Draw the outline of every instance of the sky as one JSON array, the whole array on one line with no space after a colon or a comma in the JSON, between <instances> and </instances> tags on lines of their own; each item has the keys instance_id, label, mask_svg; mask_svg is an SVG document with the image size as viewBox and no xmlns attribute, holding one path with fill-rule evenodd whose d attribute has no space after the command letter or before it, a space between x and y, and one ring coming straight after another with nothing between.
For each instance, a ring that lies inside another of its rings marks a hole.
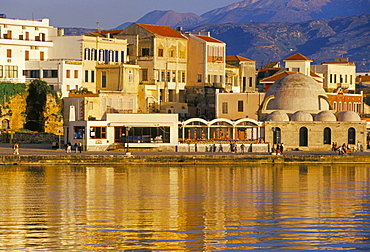
<instances>
[{"instance_id":1,"label":"sky","mask_svg":"<svg viewBox=\"0 0 370 252\"><path fill-rule=\"evenodd\" d=\"M187 13L191 12L200 15L216 8L223 7L232 3L242 1L240 0L0 0L0 14L6 14L7 18L22 19L36 19L49 18L51 26L58 27L96 28L99 21L99 27L103 29L111 29L116 27L123 23L136 21L146 14L154 10L172 10L181 13Z\"/></svg>"}]
</instances>

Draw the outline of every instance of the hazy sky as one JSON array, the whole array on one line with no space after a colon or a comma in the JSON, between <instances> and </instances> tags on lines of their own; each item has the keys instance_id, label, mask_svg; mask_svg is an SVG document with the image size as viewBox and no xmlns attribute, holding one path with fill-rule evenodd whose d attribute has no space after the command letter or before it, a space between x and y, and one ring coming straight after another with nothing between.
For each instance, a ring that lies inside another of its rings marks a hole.
<instances>
[{"instance_id":1,"label":"hazy sky","mask_svg":"<svg viewBox=\"0 0 370 252\"><path fill-rule=\"evenodd\" d=\"M210 10L228 5L232 3L242 1L240 0L0 0L0 14L7 14L7 18L24 19L33 19L49 18L51 26L62 27L71 27L96 28L97 19L102 29L109 29L114 28L125 22L132 22L137 20L149 12L155 10L173 10L177 12L184 13L191 12L200 15Z\"/></svg>"}]
</instances>

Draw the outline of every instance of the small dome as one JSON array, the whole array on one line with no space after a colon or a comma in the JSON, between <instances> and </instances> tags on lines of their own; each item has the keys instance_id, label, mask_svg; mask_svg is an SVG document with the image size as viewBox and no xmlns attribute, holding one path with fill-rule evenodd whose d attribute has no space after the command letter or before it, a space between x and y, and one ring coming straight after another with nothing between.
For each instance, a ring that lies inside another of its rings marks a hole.
<instances>
[{"instance_id":1,"label":"small dome","mask_svg":"<svg viewBox=\"0 0 370 252\"><path fill-rule=\"evenodd\" d=\"M330 109L330 107L325 90L312 78L306 75L302 74L291 74L277 80L274 84L270 87L265 95L264 103L266 107L266 110L287 110L294 111L303 110L307 111L328 110Z\"/></svg>"},{"instance_id":2,"label":"small dome","mask_svg":"<svg viewBox=\"0 0 370 252\"><path fill-rule=\"evenodd\" d=\"M273 112L267 116L267 120L265 121L289 121L289 117L286 113L279 111L275 111Z\"/></svg>"},{"instance_id":3,"label":"small dome","mask_svg":"<svg viewBox=\"0 0 370 252\"><path fill-rule=\"evenodd\" d=\"M341 111L336 114L338 121L345 121L352 122L361 121L360 117L356 112L350 111Z\"/></svg>"},{"instance_id":4,"label":"small dome","mask_svg":"<svg viewBox=\"0 0 370 252\"><path fill-rule=\"evenodd\" d=\"M337 119L335 115L332 112L328 111L323 111L321 112L314 117L314 121L326 121L324 122L333 121L337 121Z\"/></svg>"},{"instance_id":5,"label":"small dome","mask_svg":"<svg viewBox=\"0 0 370 252\"><path fill-rule=\"evenodd\" d=\"M305 111L298 111L294 113L291 117L291 121L313 121L313 118L311 114Z\"/></svg>"}]
</instances>

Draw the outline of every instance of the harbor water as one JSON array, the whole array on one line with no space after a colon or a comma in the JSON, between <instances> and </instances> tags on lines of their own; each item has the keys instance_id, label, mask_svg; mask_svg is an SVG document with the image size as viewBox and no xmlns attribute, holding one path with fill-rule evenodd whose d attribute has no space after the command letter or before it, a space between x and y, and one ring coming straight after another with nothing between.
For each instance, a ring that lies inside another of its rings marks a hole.
<instances>
[{"instance_id":1,"label":"harbor water","mask_svg":"<svg viewBox=\"0 0 370 252\"><path fill-rule=\"evenodd\" d=\"M244 251L248 250L271 251L339 250L352 251L358 250L370 251L370 165L345 164L325 165L316 164L304 165L259 165L241 164L232 166L224 165L154 165L108 166L104 165L86 166L31 166L5 165L0 167L0 250L7 251L214 251Z\"/></svg>"}]
</instances>

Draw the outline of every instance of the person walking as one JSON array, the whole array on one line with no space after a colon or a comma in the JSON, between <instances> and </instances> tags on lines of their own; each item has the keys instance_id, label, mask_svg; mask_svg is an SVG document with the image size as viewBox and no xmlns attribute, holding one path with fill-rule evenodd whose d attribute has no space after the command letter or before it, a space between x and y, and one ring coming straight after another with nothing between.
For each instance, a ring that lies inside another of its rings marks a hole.
<instances>
[{"instance_id":1,"label":"person walking","mask_svg":"<svg viewBox=\"0 0 370 252\"><path fill-rule=\"evenodd\" d=\"M70 141L68 141L66 148L66 153L71 153L72 145Z\"/></svg>"},{"instance_id":2,"label":"person walking","mask_svg":"<svg viewBox=\"0 0 370 252\"><path fill-rule=\"evenodd\" d=\"M81 141L78 145L78 149L81 154L82 152L82 145Z\"/></svg>"},{"instance_id":3,"label":"person walking","mask_svg":"<svg viewBox=\"0 0 370 252\"><path fill-rule=\"evenodd\" d=\"M12 149L13 147L13 155L19 155L19 145L20 144L17 143L13 144Z\"/></svg>"},{"instance_id":4,"label":"person walking","mask_svg":"<svg viewBox=\"0 0 370 252\"><path fill-rule=\"evenodd\" d=\"M284 145L282 142L280 145L280 153L283 154L284 149Z\"/></svg>"},{"instance_id":5,"label":"person walking","mask_svg":"<svg viewBox=\"0 0 370 252\"><path fill-rule=\"evenodd\" d=\"M221 143L219 144L219 148L218 152L223 152L223 147Z\"/></svg>"},{"instance_id":6,"label":"person walking","mask_svg":"<svg viewBox=\"0 0 370 252\"><path fill-rule=\"evenodd\" d=\"M78 147L80 145L76 142L74 143L75 153L79 152L78 151Z\"/></svg>"},{"instance_id":7,"label":"person walking","mask_svg":"<svg viewBox=\"0 0 370 252\"><path fill-rule=\"evenodd\" d=\"M244 153L245 151L245 146L243 142L240 147L241 151L241 153Z\"/></svg>"}]
</instances>

